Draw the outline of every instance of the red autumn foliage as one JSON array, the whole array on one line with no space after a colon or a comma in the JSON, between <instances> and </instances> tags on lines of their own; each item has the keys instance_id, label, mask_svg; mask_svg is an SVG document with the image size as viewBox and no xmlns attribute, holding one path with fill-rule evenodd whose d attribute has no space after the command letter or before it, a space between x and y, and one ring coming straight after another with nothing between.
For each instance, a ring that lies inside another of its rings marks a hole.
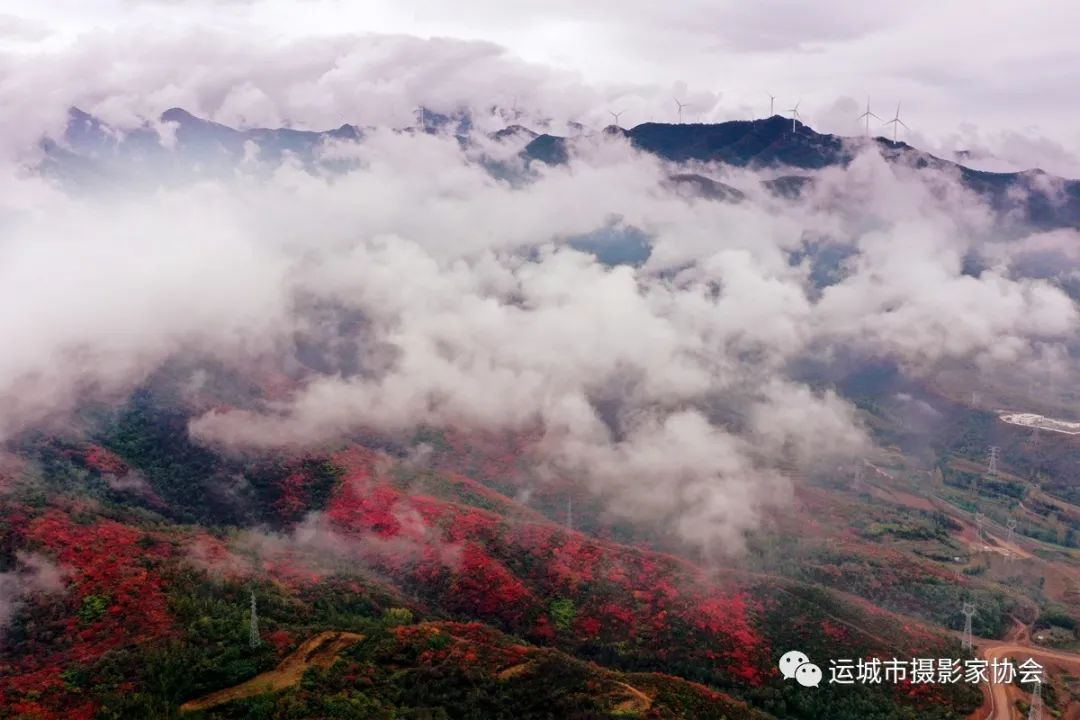
<instances>
[{"instance_id":1,"label":"red autumn foliage","mask_svg":"<svg viewBox=\"0 0 1080 720\"><path fill-rule=\"evenodd\" d=\"M529 431L495 434L467 433L450 429L444 432L444 437L451 450L442 458L446 469L477 477L481 480L498 480L516 476L521 459L527 456L530 449L543 433L539 427Z\"/></svg>"},{"instance_id":2,"label":"red autumn foliage","mask_svg":"<svg viewBox=\"0 0 1080 720\"><path fill-rule=\"evenodd\" d=\"M198 532L188 540L188 557L197 566L205 570L212 576L227 579L236 579L249 575L252 569L250 562L234 554L224 542L216 537L205 532Z\"/></svg>"},{"instance_id":3,"label":"red autumn foliage","mask_svg":"<svg viewBox=\"0 0 1080 720\"><path fill-rule=\"evenodd\" d=\"M353 448L332 459L346 473L323 514L327 526L349 542L356 559L396 581L422 604L442 612L480 618L533 640L573 650L617 643L642 655L628 662L645 663L669 659L713 670L719 683L759 685L775 670L772 650L758 628L764 608L750 599L739 583L708 576L684 559L569 532L545 520L522 522L526 511L502 512L511 501L458 473L447 482L470 499L480 498L497 512L445 498L440 487L430 490L441 497L411 494L380 473L380 456L363 448ZM33 717L89 717L63 683L60 670L73 662L91 661L113 647L169 635L172 630L154 563L171 556L170 545L145 542L146 533L108 520L82 526L56 510L35 519L25 515L8 517L10 527L72 569L60 643L55 643L0 682L0 707L21 707ZM530 649L488 641L495 630L479 623L439 623L452 642L430 642L430 625L397 628L399 639L415 641L422 663L458 662L467 665L509 666L527 656ZM326 574L292 548L264 556L264 567L289 589L309 588ZM276 510L282 517L304 513L308 478L299 471L284 476ZM207 534L195 535L207 567L232 569L235 558L224 543ZM791 621L836 641L846 637L847 628L816 615ZM89 623L75 619L82 597L93 594L108 596L108 608ZM281 629L267 638L280 655L295 646L298 638ZM572 621L554 626L554 600L572 603ZM923 689L904 687L896 691L911 701L928 702ZM109 458L95 455L95 469L110 468ZM61 697L78 709L58 714Z\"/></svg>"},{"instance_id":4,"label":"red autumn foliage","mask_svg":"<svg viewBox=\"0 0 1080 720\"><path fill-rule=\"evenodd\" d=\"M297 644L292 633L284 629L279 629L269 634L267 639L275 649L279 655L285 655Z\"/></svg>"},{"instance_id":5,"label":"red autumn foliage","mask_svg":"<svg viewBox=\"0 0 1080 720\"><path fill-rule=\"evenodd\" d=\"M828 619L824 619L821 623L821 630L822 634L831 639L840 642L846 641L848 634L848 630L844 627Z\"/></svg>"},{"instance_id":6,"label":"red autumn foliage","mask_svg":"<svg viewBox=\"0 0 1080 720\"><path fill-rule=\"evenodd\" d=\"M299 471L294 471L288 475L277 484L280 492L279 498L273 504L275 511L280 518L287 520L295 520L303 514L308 505L307 489L308 479L304 473Z\"/></svg>"},{"instance_id":7,"label":"red autumn foliage","mask_svg":"<svg viewBox=\"0 0 1080 720\"><path fill-rule=\"evenodd\" d=\"M540 642L639 639L655 654L667 654L672 647L710 663L733 679L751 684L762 682L770 664L770 649L753 627L756 610L738 590L723 592L704 579L702 572L684 560L568 533L549 523L509 522L497 513L428 496L406 494L379 477L377 455L355 449L334 458L347 472L324 514L334 529L357 543L357 550L370 564L405 581L451 612L491 620ZM575 605L574 628L562 638L546 616L550 601L558 597L571 597ZM282 577L289 568L286 558L275 569Z\"/></svg>"},{"instance_id":8,"label":"red autumn foliage","mask_svg":"<svg viewBox=\"0 0 1080 720\"><path fill-rule=\"evenodd\" d=\"M406 494L380 472L380 456L363 448L353 448L332 458L345 472L324 513L325 524L349 543L356 558L387 574L444 611L486 620L539 642L571 647L583 642L618 642L633 638L642 653L660 660L671 655L713 666L721 677L752 684L759 682L772 652L753 629L757 610L735 587L720 589L684 560L566 532L548 522L522 522L519 514L512 521L492 511L429 496ZM169 544L143 542L143 532L108 520L81 526L59 511L51 511L22 525L26 538L73 569L62 629L67 641L58 649L54 646L0 688L11 701L26 700L24 687L46 692L38 703L65 692L56 674L46 669L94 659L110 648L172 633L159 577L153 573L153 564L171 553ZM309 586L322 575L293 548L263 557L265 569L292 588ZM237 569L226 545L208 534L194 536L204 564L228 574ZM304 506L304 476L293 472L284 478L280 512L293 512ZM548 612L553 599L570 598L575 609L570 630L557 631ZM89 622L78 620L77 611L87 594L108 597L106 612ZM268 638L280 652L296 642L287 632ZM459 475L454 484L478 496L470 480ZM478 663L484 658L465 648L458 659ZM484 632L482 625L464 624L454 633Z\"/></svg>"},{"instance_id":9,"label":"red autumn foliage","mask_svg":"<svg viewBox=\"0 0 1080 720\"><path fill-rule=\"evenodd\" d=\"M695 621L697 627L712 635L726 634L729 645L725 657L731 661L729 669L731 674L751 684L759 684L764 680L762 667L754 660L763 644L762 637L749 625L747 609L748 598L743 593L721 600L714 598L708 598L698 605Z\"/></svg>"},{"instance_id":10,"label":"red autumn foliage","mask_svg":"<svg viewBox=\"0 0 1080 720\"><path fill-rule=\"evenodd\" d=\"M119 456L95 444L88 444L82 456L82 460L87 467L100 473L122 477L129 472L129 467Z\"/></svg>"},{"instance_id":11,"label":"red autumn foliage","mask_svg":"<svg viewBox=\"0 0 1080 720\"><path fill-rule=\"evenodd\" d=\"M574 625L574 631L580 636L586 639L592 639L597 637L600 633L602 625L601 621L594 617L585 616L578 618Z\"/></svg>"},{"instance_id":12,"label":"red autumn foliage","mask_svg":"<svg viewBox=\"0 0 1080 720\"><path fill-rule=\"evenodd\" d=\"M104 617L84 629L95 641L92 645L73 648L75 655L79 660L96 657L110 648L161 637L171 625L161 579L145 566L143 559L168 557L172 551L171 545L159 543L149 547L141 547L137 544L145 535L139 530L113 521L103 520L90 525L75 524L63 513L52 511L32 521L27 528L27 538L52 552L61 564L73 570L70 580L73 599L81 599L89 595L101 595L110 599L107 616L139 617L140 623L111 622ZM73 616L65 623L70 632L78 629L78 618Z\"/></svg>"},{"instance_id":13,"label":"red autumn foliage","mask_svg":"<svg viewBox=\"0 0 1080 720\"><path fill-rule=\"evenodd\" d=\"M419 652L417 658L420 664L429 665L453 664L471 669L481 668L490 672L518 665L526 661L535 650L512 642L489 626L478 623L441 622L399 627L395 629L396 640L403 646L410 647ZM435 638L444 641L433 644Z\"/></svg>"},{"instance_id":14,"label":"red autumn foliage","mask_svg":"<svg viewBox=\"0 0 1080 720\"><path fill-rule=\"evenodd\" d=\"M516 626L525 611L526 603L534 602L528 589L500 563L489 556L478 545L468 544L464 549L460 566L457 570L452 586L450 604L459 611L485 618L498 618Z\"/></svg>"},{"instance_id":15,"label":"red autumn foliage","mask_svg":"<svg viewBox=\"0 0 1080 720\"><path fill-rule=\"evenodd\" d=\"M0 679L0 706L23 707L28 716L44 718L91 718L94 713L93 705L70 697L66 684L60 676L61 668L96 660L110 650L171 635L172 629L161 578L152 569L153 562L171 556L171 546L159 543L148 547L138 543L145 536L141 531L114 521L102 520L86 525L75 523L61 511L54 509L26 523L20 530L29 545L53 556L67 572L67 585L63 597L66 615L57 621L52 634L59 633L60 639L27 654L24 662ZM87 596L107 597L106 611L88 621L80 618L78 612Z\"/></svg>"}]
</instances>

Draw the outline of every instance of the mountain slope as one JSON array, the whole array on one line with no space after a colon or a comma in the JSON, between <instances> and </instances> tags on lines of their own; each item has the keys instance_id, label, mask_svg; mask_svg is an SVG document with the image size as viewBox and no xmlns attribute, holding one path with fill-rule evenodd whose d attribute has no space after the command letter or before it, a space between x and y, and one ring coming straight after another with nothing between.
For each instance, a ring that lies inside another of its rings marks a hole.
<instances>
[{"instance_id":1,"label":"mountain slope","mask_svg":"<svg viewBox=\"0 0 1080 720\"><path fill-rule=\"evenodd\" d=\"M356 708L344 717L380 717L376 712L443 707L447 717L472 717L501 698L544 718L542 699L576 717L635 716L649 697L649 717L821 717L827 708L849 708L837 718L960 718L977 703L977 691L967 686L942 686L911 695L896 687L824 687L812 695L780 679L774 662L786 648L798 647L814 657L847 656L955 656L957 642L799 582L695 565L687 559L566 530L475 480L433 467L422 472L392 445L383 450L356 444L318 458L285 458L280 472L267 472L264 461L231 466L222 458L154 469L183 443L133 442L134 436L161 437L152 426L138 431L129 424L101 436L99 446L58 439L22 448L26 470L9 478L8 493L0 497L0 563L7 568L30 552L64 569L61 587L23 599L0 651L0 706L32 718L170 717L182 703L245 681L271 668L306 639L324 631L359 633L369 638L283 696L301 710L289 717L320 717L333 697ZM253 482L253 494L237 498L250 512L194 512L205 472L216 465ZM223 706L210 717L273 717L278 704L257 699ZM263 644L249 647L247 617L250 591L257 597ZM476 449L475 462L487 455L466 436L454 441ZM142 422L154 425L163 415L143 412ZM739 710L741 700L763 714Z\"/></svg>"}]
</instances>

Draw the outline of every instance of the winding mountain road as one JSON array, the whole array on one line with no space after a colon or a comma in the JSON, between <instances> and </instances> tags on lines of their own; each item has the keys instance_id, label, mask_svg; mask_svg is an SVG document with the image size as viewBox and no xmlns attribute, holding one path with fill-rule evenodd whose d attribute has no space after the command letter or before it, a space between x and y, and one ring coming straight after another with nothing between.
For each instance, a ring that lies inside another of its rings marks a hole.
<instances>
[{"instance_id":1,"label":"winding mountain road","mask_svg":"<svg viewBox=\"0 0 1080 720\"><path fill-rule=\"evenodd\" d=\"M1022 639L985 643L980 650L980 657L989 663L1006 658L1011 658L1021 662L1029 658L1033 658L1045 667L1050 664L1067 669L1074 674L1080 674L1080 654L1071 653L1033 646ZM1022 720L1023 716L1016 710L1015 701L1026 696L1013 685L994 683L988 683L983 687L990 701L990 709L989 714L977 716L986 720Z\"/></svg>"}]
</instances>

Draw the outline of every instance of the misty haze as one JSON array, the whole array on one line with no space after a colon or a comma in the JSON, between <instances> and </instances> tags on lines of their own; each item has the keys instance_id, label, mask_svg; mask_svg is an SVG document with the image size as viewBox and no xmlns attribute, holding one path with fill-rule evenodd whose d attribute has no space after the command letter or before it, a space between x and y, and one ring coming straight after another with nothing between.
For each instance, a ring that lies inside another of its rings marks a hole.
<instances>
[{"instance_id":1,"label":"misty haze","mask_svg":"<svg viewBox=\"0 0 1080 720\"><path fill-rule=\"evenodd\" d=\"M1080 717L1080 147L1073 90L1080 65L1073 7L915 2L889 11L843 0L817 8L786 2L522 4L296 0L10 0L0 17L0 255L0 716L22 719L542 719L954 720Z\"/></svg>"}]
</instances>

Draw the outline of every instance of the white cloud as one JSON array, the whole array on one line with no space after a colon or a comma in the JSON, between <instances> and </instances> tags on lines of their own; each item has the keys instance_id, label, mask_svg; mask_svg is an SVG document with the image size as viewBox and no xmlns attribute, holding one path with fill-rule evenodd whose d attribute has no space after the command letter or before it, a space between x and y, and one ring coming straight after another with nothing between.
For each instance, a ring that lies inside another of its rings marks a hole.
<instances>
[{"instance_id":1,"label":"white cloud","mask_svg":"<svg viewBox=\"0 0 1080 720\"><path fill-rule=\"evenodd\" d=\"M778 96L778 108L790 108L799 98L804 119L818 130L854 134L865 97L872 96L877 114L889 117L900 100L912 132L901 136L926 147L951 148L959 136L966 144L1023 167L1050 164L1054 171L1075 173L1078 167L1048 153L1044 142L1060 145L1073 159L1080 154L1080 135L1071 119L1078 112L1072 86L1079 71L1071 32L1080 11L1065 5L1022 5L1012 2L908 3L884 14L852 0L833 0L824 7L779 0L748 5L731 1L681 4L526 2L507 7L485 0L448 4L429 1L347 3L342 0L163 1L97 0L60 7L28 0L13 0L6 22L13 28L48 29L39 43L8 47L0 90L34 122L20 123L35 131L66 104L83 104L116 120L151 116L175 104L229 122L334 127L348 121L404 124L419 103L442 109L466 102L479 109L515 103L535 117L580 118L599 126L608 122L607 110L624 109L623 124L674 120L673 94L691 103L687 118L702 121L762 116L768 108L767 90Z\"/></svg>"},{"instance_id":2,"label":"white cloud","mask_svg":"<svg viewBox=\"0 0 1080 720\"><path fill-rule=\"evenodd\" d=\"M789 365L809 355L850 348L896 361L915 374L933 373L940 363L961 358L992 366L1023 366L1076 334L1076 304L1048 281L1009 273L1007 257L979 275L964 273L964 259L977 250L994 258L992 214L948 174L898 166L867 150L847 167L822 170L804 201L789 203L765 196L753 171L731 171L727 178L753 199L736 205L688 198L666 188L667 166L611 138L584 138L568 167L541 167L515 184L495 178L452 138L378 131L358 145L338 144L332 152L355 160L356 168L340 175L311 174L289 161L266 177L237 176L99 200L64 196L35 179L6 175L0 260L0 304L25 310L0 316L0 435L66 412L84 396L118 398L175 354L208 355L240 370L269 367L291 376L287 390L259 407L209 409L191 428L202 441L244 447L320 443L359 429L394 432L429 424L476 430L537 429L536 464L578 479L621 514L672 520L688 541L730 549L788 489L787 473L866 451L866 440L851 407L831 392L812 390L790 376ZM489 102L512 87L524 108L599 113L605 96L569 75L522 63L492 44L391 37L286 40L268 47L255 38L176 30L159 36L89 34L21 74L0 79L0 99L31 98L45 86L54 90L29 112L25 132L5 139L9 152L60 117L68 102L128 124L177 104L231 122L333 126L343 121L392 120L422 101L437 109ZM641 267L608 267L565 241L614 224L637 227L651 239L653 253ZM822 237L851 249L828 289L812 287L808 262L792 263L790 253ZM321 370L303 368L296 355L298 333L334 349ZM862 41L878 31L860 15L848 26L814 42ZM337 309L358 321L320 315L312 307ZM153 58L154 62L118 64L119 57ZM767 36L766 49L794 41ZM87 85L85 67L103 67Z\"/></svg>"},{"instance_id":3,"label":"white cloud","mask_svg":"<svg viewBox=\"0 0 1080 720\"><path fill-rule=\"evenodd\" d=\"M55 593L63 589L65 572L45 556L35 553L19 551L16 554L16 564L13 570L0 573L0 633L7 626L15 612L26 602L27 598L39 594Z\"/></svg>"}]
</instances>

